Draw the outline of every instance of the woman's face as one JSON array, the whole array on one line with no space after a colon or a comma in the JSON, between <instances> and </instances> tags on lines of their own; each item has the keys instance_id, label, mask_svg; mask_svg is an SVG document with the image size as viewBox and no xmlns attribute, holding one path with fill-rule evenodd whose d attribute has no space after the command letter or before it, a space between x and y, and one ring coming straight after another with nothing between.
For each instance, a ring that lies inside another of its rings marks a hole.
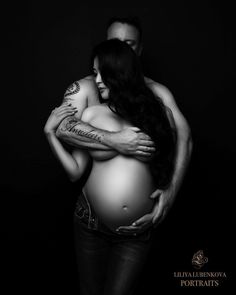
<instances>
[{"instance_id":1,"label":"woman's face","mask_svg":"<svg viewBox=\"0 0 236 295\"><path fill-rule=\"evenodd\" d=\"M100 93L102 98L106 100L107 99L109 98L109 90L105 84L103 82L99 69L99 63L97 58L95 58L94 61L93 68L93 72L95 81Z\"/></svg>"}]
</instances>

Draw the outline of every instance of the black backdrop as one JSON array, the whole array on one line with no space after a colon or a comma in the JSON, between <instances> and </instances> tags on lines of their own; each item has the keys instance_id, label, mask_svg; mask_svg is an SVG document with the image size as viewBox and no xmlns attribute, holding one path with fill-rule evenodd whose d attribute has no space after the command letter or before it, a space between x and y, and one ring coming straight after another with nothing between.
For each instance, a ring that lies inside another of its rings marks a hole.
<instances>
[{"instance_id":1,"label":"black backdrop","mask_svg":"<svg viewBox=\"0 0 236 295\"><path fill-rule=\"evenodd\" d=\"M140 294L158 294L158 290L184 290L173 276L173 272L184 271L193 271L191 260L194 253L202 248L209 260L203 271L223 271L227 273L227 277L217 289L226 292L231 280L232 240L232 198L234 194L231 189L235 167L235 135L231 127L233 115L233 93L231 87L232 53L231 9L226 3L220 5L213 1L192 2L188 1L144 1L140 3L124 1L111 2L102 0L98 2L85 3L64 1L59 3L34 1L30 6L19 4L9 5L3 12L3 63L4 84L2 88L2 177L1 210L2 264L8 288L22 289L33 294L38 290L71 294L76 292L76 271L73 247L72 216L75 203L80 184L70 184L63 170L52 154L43 133L43 127L51 109L60 104L65 90L70 83L88 74L89 55L92 46L105 38L105 26L108 19L113 16L137 15L141 20L144 32L144 49L142 58L145 74L167 86L173 93L179 107L191 126L194 144L192 160L183 185L173 208L164 223L157 229L151 254L143 278L140 282ZM203 290L211 291L211 287Z\"/></svg>"}]
</instances>

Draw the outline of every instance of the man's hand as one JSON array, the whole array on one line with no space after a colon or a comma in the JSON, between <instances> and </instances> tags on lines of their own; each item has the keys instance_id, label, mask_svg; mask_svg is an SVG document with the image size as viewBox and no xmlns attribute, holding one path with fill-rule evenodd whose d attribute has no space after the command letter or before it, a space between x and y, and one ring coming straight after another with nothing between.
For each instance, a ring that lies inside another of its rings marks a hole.
<instances>
[{"instance_id":1,"label":"man's hand","mask_svg":"<svg viewBox=\"0 0 236 295\"><path fill-rule=\"evenodd\" d=\"M171 208L174 202L176 196L176 192L173 186L171 185L165 190L157 190L149 197L152 199L156 199L156 203L153 210L154 212L153 211L154 214L152 222L154 226L155 227L163 221Z\"/></svg>"},{"instance_id":2,"label":"man's hand","mask_svg":"<svg viewBox=\"0 0 236 295\"><path fill-rule=\"evenodd\" d=\"M137 234L142 232L148 228L152 226L157 227L158 223L159 224L163 221L173 204L175 199L176 193L172 185L167 189L165 190L156 189L149 198L157 200L156 201L156 202L151 213L145 215L140 218L133 223L132 225L128 226L120 226L117 230L118 233L125 234Z\"/></svg>"},{"instance_id":3,"label":"man's hand","mask_svg":"<svg viewBox=\"0 0 236 295\"><path fill-rule=\"evenodd\" d=\"M138 156L150 157L155 150L154 143L149 136L142 132L141 132L139 128L135 127L129 127L119 132L115 132L111 134L110 135L110 146L119 152L119 153L127 155Z\"/></svg>"}]
</instances>

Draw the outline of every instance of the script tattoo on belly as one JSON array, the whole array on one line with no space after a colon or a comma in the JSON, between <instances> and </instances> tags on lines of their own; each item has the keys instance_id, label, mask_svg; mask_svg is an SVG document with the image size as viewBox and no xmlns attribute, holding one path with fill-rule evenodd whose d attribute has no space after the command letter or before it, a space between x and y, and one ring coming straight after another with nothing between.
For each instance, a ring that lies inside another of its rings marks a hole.
<instances>
[{"instance_id":1,"label":"script tattoo on belly","mask_svg":"<svg viewBox=\"0 0 236 295\"><path fill-rule=\"evenodd\" d=\"M69 117L65 119L63 123L63 127L61 129L62 132L67 132L92 139L100 143L102 143L101 136L97 134L95 129L91 128L93 127L84 123L80 120L74 117ZM74 127L81 125L81 128L83 128L83 130L79 129L77 129Z\"/></svg>"},{"instance_id":2,"label":"script tattoo on belly","mask_svg":"<svg viewBox=\"0 0 236 295\"><path fill-rule=\"evenodd\" d=\"M66 103L70 101L70 99L71 101L70 96L75 94L79 92L80 90L80 85L78 81L76 81L68 87L64 95L64 97L63 102Z\"/></svg>"}]
</instances>

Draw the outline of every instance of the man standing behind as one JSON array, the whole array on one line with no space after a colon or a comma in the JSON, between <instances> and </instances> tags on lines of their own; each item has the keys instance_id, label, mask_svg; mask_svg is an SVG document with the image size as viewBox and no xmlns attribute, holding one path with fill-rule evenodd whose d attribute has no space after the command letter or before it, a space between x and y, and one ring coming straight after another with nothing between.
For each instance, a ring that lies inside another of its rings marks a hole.
<instances>
[{"instance_id":1,"label":"man standing behind","mask_svg":"<svg viewBox=\"0 0 236 295\"><path fill-rule=\"evenodd\" d=\"M68 117L63 120L56 133L59 138L64 141L79 148L114 149L123 154L149 157L154 149L153 144L149 137L141 132L138 128L128 128L122 132L112 133L104 130L100 130L82 122L80 119L84 109L88 106L99 103L97 87L93 80L92 75L73 83L67 90L65 94L63 103L70 103L78 108L77 114L73 117ZM156 96L161 98L166 107L171 110L172 115L176 130L177 138L177 146L175 166L171 184L164 190L157 189L149 198L157 199L153 211L145 215L129 226L123 226L119 228L120 232L127 233L134 230L143 230L152 224L156 225L162 221L173 204L182 183L192 152L192 141L190 128L186 120L177 105L172 94L165 86L146 77L145 78L146 83ZM107 39L111 39L116 38L127 43L140 57L142 50L142 29L137 19L121 18L114 18L109 21L107 28Z\"/></svg>"}]
</instances>

